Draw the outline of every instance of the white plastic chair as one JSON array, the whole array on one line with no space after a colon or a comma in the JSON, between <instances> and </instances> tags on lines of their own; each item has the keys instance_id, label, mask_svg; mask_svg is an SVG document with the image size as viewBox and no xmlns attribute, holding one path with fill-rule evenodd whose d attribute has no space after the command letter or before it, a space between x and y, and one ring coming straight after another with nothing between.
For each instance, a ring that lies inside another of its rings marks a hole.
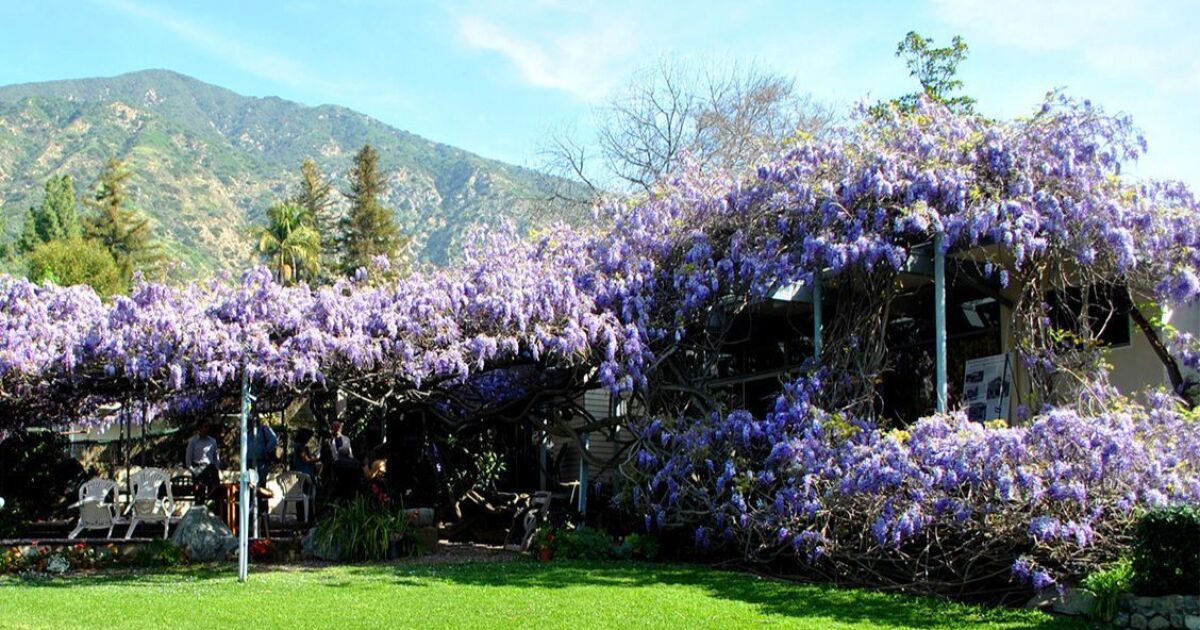
<instances>
[{"instance_id":1,"label":"white plastic chair","mask_svg":"<svg viewBox=\"0 0 1200 630\"><path fill-rule=\"evenodd\" d=\"M171 517L174 511L174 505L169 474L163 470L155 468L146 468L131 475L132 498L127 511L130 517L130 523L125 538L130 539L139 522L163 522L163 538L167 539ZM165 487L165 497L159 497L160 493Z\"/></svg>"},{"instance_id":2,"label":"white plastic chair","mask_svg":"<svg viewBox=\"0 0 1200 630\"><path fill-rule=\"evenodd\" d=\"M303 521L308 522L312 515L312 506L315 501L315 483L308 474L296 471L285 471L276 476L274 482L280 493L279 504L280 508L279 515L281 520L286 517L288 505L294 503L297 507L297 519L303 514Z\"/></svg>"},{"instance_id":3,"label":"white plastic chair","mask_svg":"<svg viewBox=\"0 0 1200 630\"><path fill-rule=\"evenodd\" d=\"M117 521L117 508L116 503L118 487L115 482L107 479L96 478L84 483L78 489L79 500L68 507L80 509L79 520L76 526L68 535L68 539L74 539L84 530L107 530L106 537L111 538L113 529Z\"/></svg>"}]
</instances>

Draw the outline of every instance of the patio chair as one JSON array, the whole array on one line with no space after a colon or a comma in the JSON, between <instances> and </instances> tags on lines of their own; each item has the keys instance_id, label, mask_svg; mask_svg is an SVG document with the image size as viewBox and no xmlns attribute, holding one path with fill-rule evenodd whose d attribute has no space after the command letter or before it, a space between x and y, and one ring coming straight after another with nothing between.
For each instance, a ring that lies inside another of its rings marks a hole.
<instances>
[{"instance_id":1,"label":"patio chair","mask_svg":"<svg viewBox=\"0 0 1200 630\"><path fill-rule=\"evenodd\" d=\"M315 500L315 483L308 474L295 471L285 471L275 477L274 484L279 490L279 514L281 521L286 515L288 506L293 503L296 507L296 515L299 522L308 522L312 515L312 507Z\"/></svg>"},{"instance_id":2,"label":"patio chair","mask_svg":"<svg viewBox=\"0 0 1200 630\"><path fill-rule=\"evenodd\" d=\"M79 509L79 519L77 525L68 535L68 539L74 539L84 530L107 530L106 537L111 538L113 529L117 521L117 508L116 503L118 487L114 481L98 478L82 483L78 490L79 500L68 507Z\"/></svg>"},{"instance_id":3,"label":"patio chair","mask_svg":"<svg viewBox=\"0 0 1200 630\"><path fill-rule=\"evenodd\" d=\"M167 538L171 519L174 509L174 502L169 474L161 469L147 468L131 475L132 497L127 511L130 521L125 538L130 539L139 522L163 522L163 539Z\"/></svg>"}]
</instances>

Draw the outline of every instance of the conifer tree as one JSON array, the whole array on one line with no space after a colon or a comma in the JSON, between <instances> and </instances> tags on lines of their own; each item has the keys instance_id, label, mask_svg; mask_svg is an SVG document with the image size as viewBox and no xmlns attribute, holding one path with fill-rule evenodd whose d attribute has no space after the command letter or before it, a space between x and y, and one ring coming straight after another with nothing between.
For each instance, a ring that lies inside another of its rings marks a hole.
<instances>
[{"instance_id":1,"label":"conifer tree","mask_svg":"<svg viewBox=\"0 0 1200 630\"><path fill-rule=\"evenodd\" d=\"M382 205L378 199L385 191L385 183L378 169L378 153L367 143L355 157L354 164L349 172L350 190L344 194L350 202L349 214L342 220L341 241L342 267L345 272L351 273L358 268L367 266L374 257L382 255L391 258L397 253L404 241L396 224L393 210Z\"/></svg>"},{"instance_id":2,"label":"conifer tree","mask_svg":"<svg viewBox=\"0 0 1200 630\"><path fill-rule=\"evenodd\" d=\"M64 175L60 177L51 177L45 184L45 195L39 212L46 217L45 222L56 225L56 232L43 234L43 241L78 238L83 233L77 210L75 191L71 175Z\"/></svg>"},{"instance_id":3,"label":"conifer tree","mask_svg":"<svg viewBox=\"0 0 1200 630\"><path fill-rule=\"evenodd\" d=\"M86 219L85 230L88 237L99 241L113 256L125 278L131 277L135 270L146 269L159 261L157 244L153 240L148 219L142 216L134 209L128 207L128 195L126 184L130 174L125 168L123 162L117 159L110 159L97 179L93 197L87 203L95 212Z\"/></svg>"},{"instance_id":4,"label":"conifer tree","mask_svg":"<svg viewBox=\"0 0 1200 630\"><path fill-rule=\"evenodd\" d=\"M339 224L333 212L332 187L324 178L315 162L311 159L305 159L301 166L301 179L300 190L290 201L303 208L306 219L317 232L320 239L321 262L323 267L333 267L339 259Z\"/></svg>"},{"instance_id":5,"label":"conifer tree","mask_svg":"<svg viewBox=\"0 0 1200 630\"><path fill-rule=\"evenodd\" d=\"M17 250L22 253L26 253L30 252L43 242L37 232L37 223L36 212L34 208L30 206L27 210L24 216L22 230L21 234L17 242Z\"/></svg>"}]
</instances>

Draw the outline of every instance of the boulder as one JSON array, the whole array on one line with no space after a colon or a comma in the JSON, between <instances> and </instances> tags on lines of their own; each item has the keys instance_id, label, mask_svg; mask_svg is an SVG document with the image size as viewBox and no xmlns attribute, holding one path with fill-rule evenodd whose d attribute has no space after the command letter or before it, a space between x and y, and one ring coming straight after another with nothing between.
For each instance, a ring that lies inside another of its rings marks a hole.
<instances>
[{"instance_id":1,"label":"boulder","mask_svg":"<svg viewBox=\"0 0 1200 630\"><path fill-rule=\"evenodd\" d=\"M1070 587L1063 590L1061 595L1054 598L1050 608L1055 612L1062 615L1081 616L1088 615L1093 611L1096 600L1095 595L1086 589Z\"/></svg>"},{"instance_id":2,"label":"boulder","mask_svg":"<svg viewBox=\"0 0 1200 630\"><path fill-rule=\"evenodd\" d=\"M205 562L224 560L237 549L237 538L225 524L204 506L196 506L189 509L181 520L171 538L172 543L186 551L190 560Z\"/></svg>"},{"instance_id":3,"label":"boulder","mask_svg":"<svg viewBox=\"0 0 1200 630\"><path fill-rule=\"evenodd\" d=\"M1187 615L1184 619L1184 627L1188 630L1200 630L1200 616L1194 615Z\"/></svg>"}]
</instances>

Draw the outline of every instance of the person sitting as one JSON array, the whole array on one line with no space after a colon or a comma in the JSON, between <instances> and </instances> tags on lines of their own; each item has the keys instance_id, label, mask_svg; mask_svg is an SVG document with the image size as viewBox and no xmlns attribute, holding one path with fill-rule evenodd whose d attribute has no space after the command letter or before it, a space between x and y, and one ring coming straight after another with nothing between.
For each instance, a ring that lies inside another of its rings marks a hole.
<instances>
[{"instance_id":1,"label":"person sitting","mask_svg":"<svg viewBox=\"0 0 1200 630\"><path fill-rule=\"evenodd\" d=\"M294 439L290 464L291 470L309 475L311 479L316 479L317 473L318 459L311 449L310 442L314 434L313 430L308 428L302 428L297 431Z\"/></svg>"},{"instance_id":2,"label":"person sitting","mask_svg":"<svg viewBox=\"0 0 1200 630\"><path fill-rule=\"evenodd\" d=\"M220 482L220 466L219 445L216 439L210 435L211 427L208 420L202 419L197 424L196 434L189 440L185 455L185 466L192 474L195 485L196 500L199 505L206 502L210 496L215 496L215 491Z\"/></svg>"}]
</instances>

